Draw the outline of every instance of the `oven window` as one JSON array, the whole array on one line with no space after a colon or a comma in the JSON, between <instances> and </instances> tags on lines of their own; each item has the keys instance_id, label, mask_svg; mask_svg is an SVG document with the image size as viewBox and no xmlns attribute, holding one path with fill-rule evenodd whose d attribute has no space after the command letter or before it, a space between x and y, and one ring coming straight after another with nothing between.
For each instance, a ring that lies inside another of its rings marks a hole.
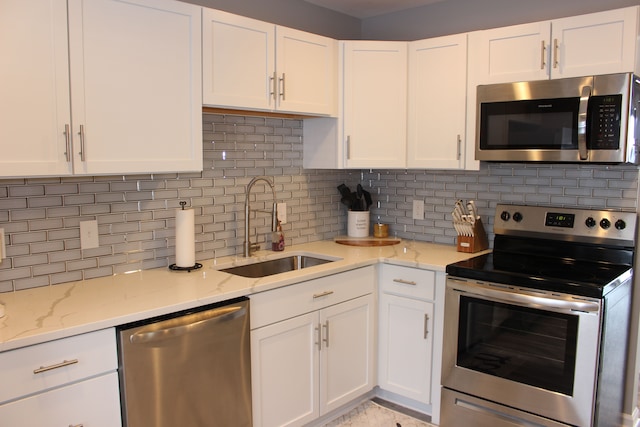
<instances>
[{"instance_id":1,"label":"oven window","mask_svg":"<svg viewBox=\"0 0 640 427\"><path fill-rule=\"evenodd\" d=\"M480 148L484 150L499 149L577 149L578 129L578 114L579 98L560 98L545 100L532 100L485 103L481 104Z\"/></svg>"},{"instance_id":2,"label":"oven window","mask_svg":"<svg viewBox=\"0 0 640 427\"><path fill-rule=\"evenodd\" d=\"M572 395L573 390L577 342L578 316L564 314L489 301L465 296L460 296L460 320L459 327L457 365L466 368L567 395Z\"/></svg>"}]
</instances>

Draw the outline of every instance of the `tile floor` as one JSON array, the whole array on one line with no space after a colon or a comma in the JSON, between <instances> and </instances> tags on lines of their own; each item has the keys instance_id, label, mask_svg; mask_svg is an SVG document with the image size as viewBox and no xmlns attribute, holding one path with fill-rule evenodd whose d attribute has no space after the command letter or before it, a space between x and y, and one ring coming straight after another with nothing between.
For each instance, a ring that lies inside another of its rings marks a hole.
<instances>
[{"instance_id":1,"label":"tile floor","mask_svg":"<svg viewBox=\"0 0 640 427\"><path fill-rule=\"evenodd\" d=\"M436 427L426 421L430 418L423 415L394 405L390 403L375 399L372 401L368 401L357 407L348 413L325 425L325 427Z\"/></svg>"}]
</instances>

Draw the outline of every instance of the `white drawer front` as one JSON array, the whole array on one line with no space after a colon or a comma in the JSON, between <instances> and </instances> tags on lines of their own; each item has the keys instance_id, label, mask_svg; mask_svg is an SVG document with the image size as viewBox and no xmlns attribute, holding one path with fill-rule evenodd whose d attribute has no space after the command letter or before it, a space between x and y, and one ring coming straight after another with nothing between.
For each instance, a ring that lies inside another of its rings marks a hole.
<instances>
[{"instance_id":1,"label":"white drawer front","mask_svg":"<svg viewBox=\"0 0 640 427\"><path fill-rule=\"evenodd\" d=\"M369 266L333 275L307 281L250 296L251 302L251 328L253 329L316 310L367 294L372 293L375 289L376 278L374 266Z\"/></svg>"},{"instance_id":2,"label":"white drawer front","mask_svg":"<svg viewBox=\"0 0 640 427\"><path fill-rule=\"evenodd\" d=\"M59 386L117 369L117 356L115 330L111 328L27 347L0 353L0 377L3 383L0 389L0 403L33 393Z\"/></svg>"},{"instance_id":3,"label":"white drawer front","mask_svg":"<svg viewBox=\"0 0 640 427\"><path fill-rule=\"evenodd\" d=\"M380 282L382 291L388 293L426 300L435 300L435 272L433 271L401 266L386 264L380 265Z\"/></svg>"},{"instance_id":4,"label":"white drawer front","mask_svg":"<svg viewBox=\"0 0 640 427\"><path fill-rule=\"evenodd\" d=\"M117 427L121 426L121 419L117 372L109 374L22 399L0 406L0 425L5 426L35 427L54 426Z\"/></svg>"}]
</instances>

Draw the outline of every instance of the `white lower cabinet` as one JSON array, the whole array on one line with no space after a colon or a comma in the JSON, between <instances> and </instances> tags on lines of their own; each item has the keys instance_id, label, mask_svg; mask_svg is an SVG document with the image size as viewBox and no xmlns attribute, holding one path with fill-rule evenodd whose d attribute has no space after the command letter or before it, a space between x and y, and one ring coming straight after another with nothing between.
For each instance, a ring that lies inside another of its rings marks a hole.
<instances>
[{"instance_id":1,"label":"white lower cabinet","mask_svg":"<svg viewBox=\"0 0 640 427\"><path fill-rule=\"evenodd\" d=\"M380 270L379 296L378 369L378 384L383 392L383 397L422 411L430 412L433 423L439 424L441 358L444 293L444 273L386 264L382 264Z\"/></svg>"},{"instance_id":2,"label":"white lower cabinet","mask_svg":"<svg viewBox=\"0 0 640 427\"><path fill-rule=\"evenodd\" d=\"M375 384L374 355L375 328L374 267L367 267L251 296L252 330L251 334L252 356L253 417L255 427L286 426L301 426L372 390Z\"/></svg>"},{"instance_id":3,"label":"white lower cabinet","mask_svg":"<svg viewBox=\"0 0 640 427\"><path fill-rule=\"evenodd\" d=\"M15 401L0 406L0 424L8 426L33 427L53 426L114 427L121 425L120 404L118 390L118 377L116 371L108 374Z\"/></svg>"},{"instance_id":4,"label":"white lower cabinet","mask_svg":"<svg viewBox=\"0 0 640 427\"><path fill-rule=\"evenodd\" d=\"M111 427L121 426L121 420L115 331L111 328L0 353L0 377L3 383L0 389L0 425L28 427L58 426Z\"/></svg>"}]
</instances>

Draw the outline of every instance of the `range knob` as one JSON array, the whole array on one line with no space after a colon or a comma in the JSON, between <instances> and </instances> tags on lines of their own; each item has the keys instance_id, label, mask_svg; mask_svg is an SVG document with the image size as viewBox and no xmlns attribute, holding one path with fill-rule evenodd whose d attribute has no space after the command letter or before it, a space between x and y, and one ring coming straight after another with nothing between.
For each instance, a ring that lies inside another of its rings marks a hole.
<instances>
[{"instance_id":1,"label":"range knob","mask_svg":"<svg viewBox=\"0 0 640 427\"><path fill-rule=\"evenodd\" d=\"M500 217L503 221L507 221L509 220L511 216L510 216L509 212L505 211L503 211L500 216Z\"/></svg>"},{"instance_id":2,"label":"range knob","mask_svg":"<svg viewBox=\"0 0 640 427\"><path fill-rule=\"evenodd\" d=\"M620 219L615 222L615 228L618 230L622 230L626 228L626 224L624 220Z\"/></svg>"},{"instance_id":3,"label":"range knob","mask_svg":"<svg viewBox=\"0 0 640 427\"><path fill-rule=\"evenodd\" d=\"M514 221L518 222L522 221L523 217L523 215L519 212L515 212L513 215L513 217Z\"/></svg>"},{"instance_id":4,"label":"range knob","mask_svg":"<svg viewBox=\"0 0 640 427\"><path fill-rule=\"evenodd\" d=\"M585 221L585 225L589 228L593 228L596 224L596 222L594 218L592 217L588 217Z\"/></svg>"},{"instance_id":5,"label":"range knob","mask_svg":"<svg viewBox=\"0 0 640 427\"><path fill-rule=\"evenodd\" d=\"M600 222L600 227L605 230L610 228L611 224L610 220L606 218L603 218Z\"/></svg>"}]
</instances>

